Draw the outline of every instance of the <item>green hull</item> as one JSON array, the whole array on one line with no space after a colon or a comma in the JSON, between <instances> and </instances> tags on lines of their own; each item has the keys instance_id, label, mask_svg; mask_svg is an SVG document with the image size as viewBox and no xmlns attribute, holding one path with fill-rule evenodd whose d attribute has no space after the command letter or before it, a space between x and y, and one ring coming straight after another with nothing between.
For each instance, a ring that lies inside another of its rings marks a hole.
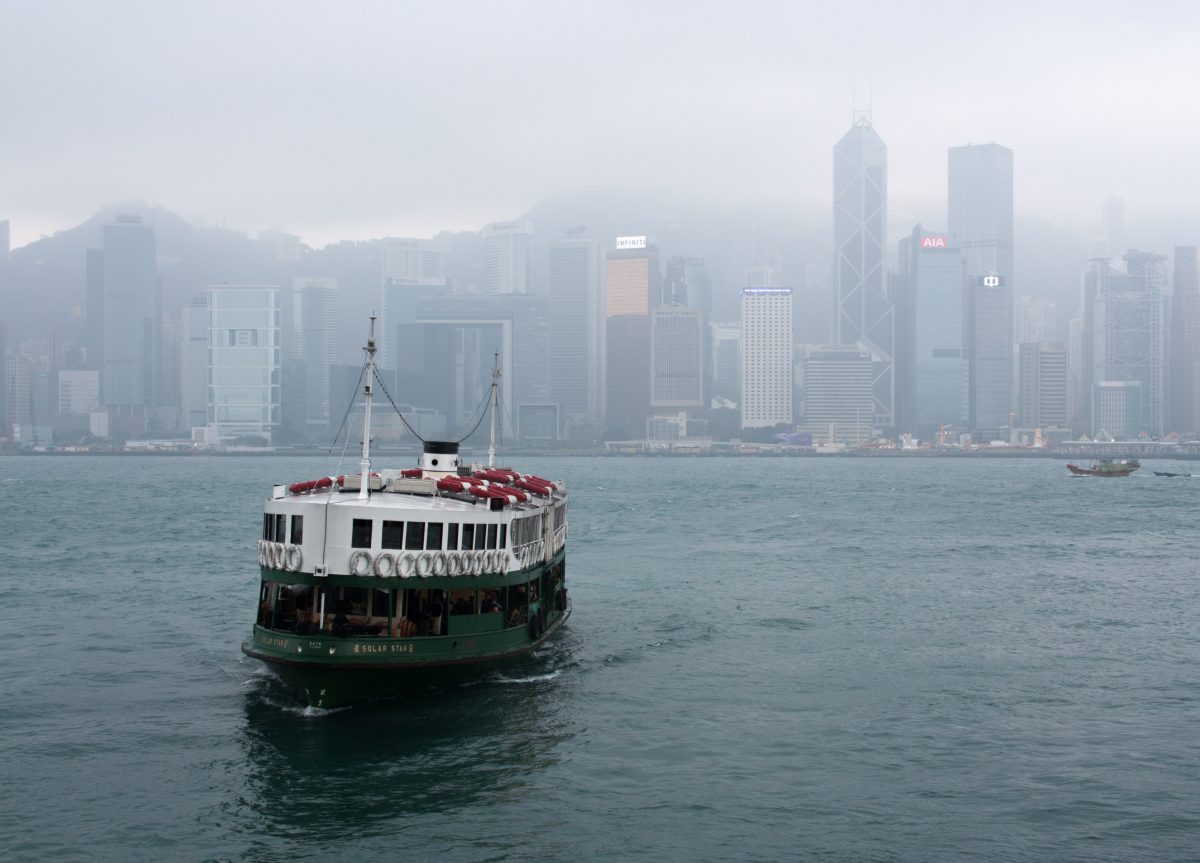
<instances>
[{"instance_id":1,"label":"green hull","mask_svg":"<svg viewBox=\"0 0 1200 863\"><path fill-rule=\"evenodd\" d=\"M255 626L252 637L242 645L243 653L268 665L289 687L303 695L311 707L330 708L444 686L475 678L510 659L533 650L556 631L570 615L570 604L561 610L551 601L531 604L529 617L537 622L502 629L479 627L471 617L460 622L453 617L447 635L403 637L357 636L336 636L328 632L301 634ZM540 567L523 573L476 581L500 583L527 579L544 570ZM442 586L440 579L427 579L421 587L437 588ZM563 561L566 551L560 551L551 564ZM453 587L465 586L460 578Z\"/></svg>"}]
</instances>

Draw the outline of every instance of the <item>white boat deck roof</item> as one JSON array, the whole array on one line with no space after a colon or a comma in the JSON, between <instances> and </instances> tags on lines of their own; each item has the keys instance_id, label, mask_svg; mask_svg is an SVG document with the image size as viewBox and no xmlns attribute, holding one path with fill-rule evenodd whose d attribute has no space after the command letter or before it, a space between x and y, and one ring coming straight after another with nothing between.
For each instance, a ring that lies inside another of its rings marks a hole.
<instances>
[{"instance_id":1,"label":"white boat deck roof","mask_svg":"<svg viewBox=\"0 0 1200 863\"><path fill-rule=\"evenodd\" d=\"M281 498L271 500L267 503L279 503L317 505L351 506L395 510L453 513L492 513L487 499L470 502L447 496L428 496L401 492L373 491L367 499L360 499L358 491L339 491L335 490L296 495L286 494ZM530 512L543 508L554 499L534 496L530 501L504 507L503 511L518 512Z\"/></svg>"}]
</instances>

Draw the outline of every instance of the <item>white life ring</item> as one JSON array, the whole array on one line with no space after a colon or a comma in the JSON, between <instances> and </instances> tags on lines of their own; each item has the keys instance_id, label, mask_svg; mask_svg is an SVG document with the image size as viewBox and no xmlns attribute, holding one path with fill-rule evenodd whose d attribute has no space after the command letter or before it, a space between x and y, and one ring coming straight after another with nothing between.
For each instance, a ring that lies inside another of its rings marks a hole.
<instances>
[{"instance_id":1,"label":"white life ring","mask_svg":"<svg viewBox=\"0 0 1200 863\"><path fill-rule=\"evenodd\" d=\"M527 568L529 564L529 545L525 545L518 548L517 557L522 569Z\"/></svg>"},{"instance_id":2,"label":"white life ring","mask_svg":"<svg viewBox=\"0 0 1200 863\"><path fill-rule=\"evenodd\" d=\"M389 552L382 552L375 557L373 568L375 575L381 578L390 578L396 574L397 564L395 555Z\"/></svg>"},{"instance_id":3,"label":"white life ring","mask_svg":"<svg viewBox=\"0 0 1200 863\"><path fill-rule=\"evenodd\" d=\"M417 556L415 570L417 576L421 578L429 577L432 566L432 555L428 552L423 552Z\"/></svg>"},{"instance_id":4,"label":"white life ring","mask_svg":"<svg viewBox=\"0 0 1200 863\"><path fill-rule=\"evenodd\" d=\"M486 553L482 551L479 551L474 553L475 564L473 570L473 574L478 576L486 572Z\"/></svg>"},{"instance_id":5,"label":"white life ring","mask_svg":"<svg viewBox=\"0 0 1200 863\"><path fill-rule=\"evenodd\" d=\"M297 545L290 545L286 551L286 567L289 571L296 572L301 569L303 562L303 555L301 547Z\"/></svg>"},{"instance_id":6,"label":"white life ring","mask_svg":"<svg viewBox=\"0 0 1200 863\"><path fill-rule=\"evenodd\" d=\"M412 576L415 568L415 559L413 553L405 553L399 557L397 565L397 572L400 578L408 578Z\"/></svg>"},{"instance_id":7,"label":"white life ring","mask_svg":"<svg viewBox=\"0 0 1200 863\"><path fill-rule=\"evenodd\" d=\"M370 554L364 550L357 550L350 555L349 562L350 573L355 576L367 576L370 572L372 563Z\"/></svg>"},{"instance_id":8,"label":"white life ring","mask_svg":"<svg viewBox=\"0 0 1200 863\"><path fill-rule=\"evenodd\" d=\"M475 567L475 557L473 552L467 551L462 552L462 571L463 575L473 576L478 574Z\"/></svg>"},{"instance_id":9,"label":"white life ring","mask_svg":"<svg viewBox=\"0 0 1200 863\"><path fill-rule=\"evenodd\" d=\"M272 550L272 568L279 570L284 570L286 561L286 547L281 543L274 543Z\"/></svg>"},{"instance_id":10,"label":"white life ring","mask_svg":"<svg viewBox=\"0 0 1200 863\"><path fill-rule=\"evenodd\" d=\"M448 568L447 558L445 554L436 551L433 556L431 572L433 576L438 577L446 575Z\"/></svg>"},{"instance_id":11,"label":"white life ring","mask_svg":"<svg viewBox=\"0 0 1200 863\"><path fill-rule=\"evenodd\" d=\"M495 551L488 551L485 556L485 563L486 569L489 573L493 573L499 571L499 554Z\"/></svg>"},{"instance_id":12,"label":"white life ring","mask_svg":"<svg viewBox=\"0 0 1200 863\"><path fill-rule=\"evenodd\" d=\"M265 540L260 539L257 544L258 546L258 560L260 567L265 567L266 563Z\"/></svg>"}]
</instances>

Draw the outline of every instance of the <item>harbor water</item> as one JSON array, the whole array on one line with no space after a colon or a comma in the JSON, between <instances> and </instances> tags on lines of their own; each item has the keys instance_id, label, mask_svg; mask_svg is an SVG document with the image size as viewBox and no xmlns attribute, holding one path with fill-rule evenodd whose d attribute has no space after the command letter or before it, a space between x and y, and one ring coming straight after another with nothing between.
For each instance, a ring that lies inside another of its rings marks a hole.
<instances>
[{"instance_id":1,"label":"harbor water","mask_svg":"<svg viewBox=\"0 0 1200 863\"><path fill-rule=\"evenodd\" d=\"M1200 478L1156 478L1152 470L1191 472L1187 462L1148 462L1130 479L1070 478L1062 461L1045 459L771 458L520 458L521 469L569 481L568 577L575 610L565 630L530 658L441 691L332 711L309 710L238 649L255 619L262 503L273 483L320 477L335 465L315 458L12 457L0 459L0 525L4 530L0 732L0 858L9 861L386 861L1195 860L1200 854Z\"/></svg>"}]
</instances>

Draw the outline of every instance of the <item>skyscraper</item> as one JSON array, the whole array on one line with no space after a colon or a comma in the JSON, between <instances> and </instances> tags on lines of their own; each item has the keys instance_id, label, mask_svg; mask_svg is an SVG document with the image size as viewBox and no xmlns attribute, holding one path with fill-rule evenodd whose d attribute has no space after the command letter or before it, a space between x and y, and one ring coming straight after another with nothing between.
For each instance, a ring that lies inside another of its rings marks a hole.
<instances>
[{"instance_id":1,"label":"skyscraper","mask_svg":"<svg viewBox=\"0 0 1200 863\"><path fill-rule=\"evenodd\" d=\"M381 286L380 325L377 334L377 356L382 369L395 370L397 366L396 327L402 324L411 324L415 319L415 310L420 300L445 294L449 291L451 262L449 244L445 239L388 238L381 241Z\"/></svg>"},{"instance_id":2,"label":"skyscraper","mask_svg":"<svg viewBox=\"0 0 1200 863\"><path fill-rule=\"evenodd\" d=\"M700 309L707 315L711 314L712 304L712 284L703 258L684 256L674 256L667 261L663 287L663 305L682 306Z\"/></svg>"},{"instance_id":3,"label":"skyscraper","mask_svg":"<svg viewBox=\"0 0 1200 863\"><path fill-rule=\"evenodd\" d=\"M660 305L661 281L657 248L641 237L617 237L617 248L607 253L605 280L606 290L606 384L607 425L610 433L625 438L640 438L644 436L646 419L650 411L651 349L650 310Z\"/></svg>"},{"instance_id":4,"label":"skyscraper","mask_svg":"<svg viewBox=\"0 0 1200 863\"><path fill-rule=\"evenodd\" d=\"M706 345L706 330L704 313L701 309L678 306L662 306L651 311L651 408L655 411L703 408L705 388L704 361Z\"/></svg>"},{"instance_id":5,"label":"skyscraper","mask_svg":"<svg viewBox=\"0 0 1200 863\"><path fill-rule=\"evenodd\" d=\"M1056 342L1025 342L1020 345L1019 356L1020 379L1018 409L1020 427L1025 428L1066 428L1069 420L1068 409L1068 350L1066 345Z\"/></svg>"},{"instance_id":6,"label":"skyscraper","mask_svg":"<svg viewBox=\"0 0 1200 863\"><path fill-rule=\"evenodd\" d=\"M859 444L872 438L872 426L874 361L870 350L849 346L809 346L803 360L804 386L804 422L801 428L831 443Z\"/></svg>"},{"instance_id":7,"label":"skyscraper","mask_svg":"<svg viewBox=\"0 0 1200 863\"><path fill-rule=\"evenodd\" d=\"M793 422L792 292L790 288L747 287L741 290L742 320L742 368L741 403L743 428L769 427Z\"/></svg>"},{"instance_id":8,"label":"skyscraper","mask_svg":"<svg viewBox=\"0 0 1200 863\"><path fill-rule=\"evenodd\" d=\"M911 316L913 354L911 380L914 387L916 432L923 437L933 437L943 424L961 428L968 420L968 362L966 346L964 295L964 263L960 252L945 234L926 233L919 224L914 231L908 258L909 271L906 278L910 310L901 308Z\"/></svg>"},{"instance_id":9,"label":"skyscraper","mask_svg":"<svg viewBox=\"0 0 1200 863\"><path fill-rule=\"evenodd\" d=\"M293 284L293 324L291 356L303 364L305 421L319 429L329 424L331 410L329 383L329 369L335 358L338 292L336 279L323 277L297 277Z\"/></svg>"},{"instance_id":10,"label":"skyscraper","mask_svg":"<svg viewBox=\"0 0 1200 863\"><path fill-rule=\"evenodd\" d=\"M532 225L527 220L490 223L481 230L482 242L483 293L491 295L508 294L524 294L530 292L530 262L532 238Z\"/></svg>"},{"instance_id":11,"label":"skyscraper","mask_svg":"<svg viewBox=\"0 0 1200 863\"><path fill-rule=\"evenodd\" d=\"M279 289L273 286L222 285L208 288L209 332L208 398L208 422L217 441L228 442L245 437L265 440L269 444L280 421L280 367Z\"/></svg>"},{"instance_id":12,"label":"skyscraper","mask_svg":"<svg viewBox=\"0 0 1200 863\"><path fill-rule=\"evenodd\" d=\"M603 337L604 311L600 280L600 261L596 242L577 234L556 240L550 244L548 269L551 381L553 400L559 404L562 415L569 423L583 421L598 422L603 415Z\"/></svg>"},{"instance_id":13,"label":"skyscraper","mask_svg":"<svg viewBox=\"0 0 1200 863\"><path fill-rule=\"evenodd\" d=\"M1093 434L1099 429L1094 424L1099 416L1094 400L1098 383L1113 384L1135 382L1139 384L1136 401L1140 405L1141 417L1126 416L1129 423L1136 423L1139 432L1157 435L1162 434L1164 390L1164 318L1162 292L1165 285L1165 256L1132 251L1125 256L1126 272L1122 273L1111 267L1107 260L1094 261L1092 268L1085 276L1082 374L1081 389L1090 402L1085 407L1085 414L1093 418ZM1131 400L1121 402L1130 411ZM1108 432L1115 434L1112 428L1105 427Z\"/></svg>"},{"instance_id":14,"label":"skyscraper","mask_svg":"<svg viewBox=\"0 0 1200 863\"><path fill-rule=\"evenodd\" d=\"M948 158L948 217L950 237L962 251L970 281L968 343L971 354L970 418L973 429L990 432L1008 425L1012 401L1013 329L1013 153L1008 148L994 143L949 148Z\"/></svg>"},{"instance_id":15,"label":"skyscraper","mask_svg":"<svg viewBox=\"0 0 1200 863\"><path fill-rule=\"evenodd\" d=\"M210 327L210 318L207 293L199 293L193 296L191 303L182 309L180 364L180 384L182 425L188 430L205 426L207 422L208 408L208 374Z\"/></svg>"},{"instance_id":16,"label":"skyscraper","mask_svg":"<svg viewBox=\"0 0 1200 863\"><path fill-rule=\"evenodd\" d=\"M137 216L118 216L116 223L103 226L103 356L101 396L105 406L121 409L140 409L153 404L157 353L156 293L157 289L155 232Z\"/></svg>"},{"instance_id":17,"label":"skyscraper","mask_svg":"<svg viewBox=\"0 0 1200 863\"><path fill-rule=\"evenodd\" d=\"M856 114L853 126L834 147L834 237L837 289L836 339L842 345L858 345L871 351L873 362L874 424L884 427L894 426L894 310L887 293L886 230L886 147L871 125L869 114Z\"/></svg>"},{"instance_id":18,"label":"skyscraper","mask_svg":"<svg viewBox=\"0 0 1200 863\"><path fill-rule=\"evenodd\" d=\"M1174 255L1173 296L1171 305L1169 378L1170 382L1169 415L1168 429L1185 435L1200 430L1200 271L1197 266L1197 247L1176 247Z\"/></svg>"}]
</instances>

